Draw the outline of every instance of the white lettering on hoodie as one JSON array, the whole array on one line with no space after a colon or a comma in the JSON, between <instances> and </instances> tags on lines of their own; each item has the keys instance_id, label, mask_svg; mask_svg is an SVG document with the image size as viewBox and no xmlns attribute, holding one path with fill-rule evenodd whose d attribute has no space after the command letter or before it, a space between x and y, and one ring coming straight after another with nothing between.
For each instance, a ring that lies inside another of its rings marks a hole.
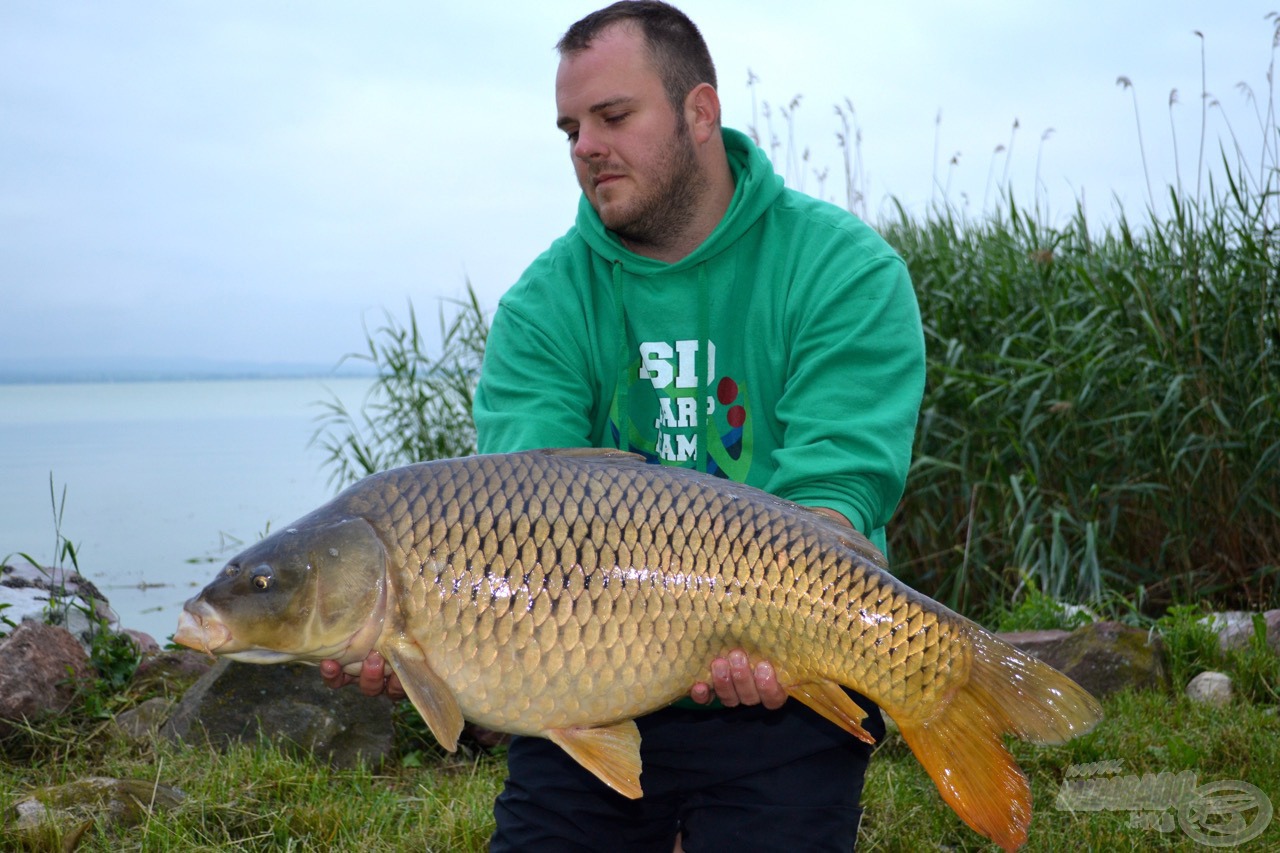
<instances>
[{"instance_id":1,"label":"white lettering on hoodie","mask_svg":"<svg viewBox=\"0 0 1280 853\"><path fill-rule=\"evenodd\" d=\"M653 424L655 431L655 453L665 461L686 462L698 459L698 443L699 413L696 398L680 392L698 388L697 357L701 344L699 340L678 340L673 342L647 341L638 345L640 361L638 379L649 381L657 393L659 413ZM709 341L707 350L708 376L702 387L709 388L715 375L715 344ZM708 393L705 410L708 415L714 411L714 397Z\"/></svg>"}]
</instances>

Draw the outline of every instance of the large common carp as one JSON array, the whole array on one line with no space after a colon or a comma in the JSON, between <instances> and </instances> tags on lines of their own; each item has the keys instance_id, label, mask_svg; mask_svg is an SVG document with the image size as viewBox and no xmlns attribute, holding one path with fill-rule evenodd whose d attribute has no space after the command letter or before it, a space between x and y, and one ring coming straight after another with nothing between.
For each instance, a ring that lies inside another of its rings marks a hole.
<instances>
[{"instance_id":1,"label":"large common carp","mask_svg":"<svg viewBox=\"0 0 1280 853\"><path fill-rule=\"evenodd\" d=\"M631 798L641 796L639 735L632 718L668 705L706 677L711 659L736 647L773 664L787 693L866 742L865 713L840 686L863 693L890 715L950 806L973 828L1009 850L1025 843L1032 803L1026 779L1001 740L1007 732L1036 743L1058 743L1090 729L1101 716L1097 702L1071 680L892 577L875 548L851 528L751 487L681 469L646 464L619 451L565 450L471 457L411 465L366 477L320 508L240 553L184 608L174 640L200 650L256 663L333 659L355 666L374 648L382 654L442 746L454 750L465 718L491 729L549 738L614 789Z\"/></svg>"}]
</instances>

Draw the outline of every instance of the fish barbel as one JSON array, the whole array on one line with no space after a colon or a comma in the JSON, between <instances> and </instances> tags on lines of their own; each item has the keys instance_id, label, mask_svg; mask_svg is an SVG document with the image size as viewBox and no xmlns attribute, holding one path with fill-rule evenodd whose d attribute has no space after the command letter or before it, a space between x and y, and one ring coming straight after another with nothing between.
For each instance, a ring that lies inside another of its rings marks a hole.
<instances>
[{"instance_id":1,"label":"fish barbel","mask_svg":"<svg viewBox=\"0 0 1280 853\"><path fill-rule=\"evenodd\" d=\"M858 738L873 740L860 725L866 713L841 687L864 694L888 713L949 804L972 828L1009 850L1024 844L1032 810L1028 782L1001 740L1006 733L1037 743L1058 743L1092 729L1102 714L1094 698L1060 673L892 577L877 550L862 535L818 513L751 487L686 470L648 464L620 451L578 449L477 456L416 464L368 476L310 514L246 549L184 607L174 641L214 654L256 663L334 659L353 669L374 649L381 653L440 743L452 751L466 719L490 729L549 738L607 784L628 797L641 797L639 737L633 718L668 705L705 677L711 660L736 647L773 664L784 690Z\"/></svg>"}]
</instances>

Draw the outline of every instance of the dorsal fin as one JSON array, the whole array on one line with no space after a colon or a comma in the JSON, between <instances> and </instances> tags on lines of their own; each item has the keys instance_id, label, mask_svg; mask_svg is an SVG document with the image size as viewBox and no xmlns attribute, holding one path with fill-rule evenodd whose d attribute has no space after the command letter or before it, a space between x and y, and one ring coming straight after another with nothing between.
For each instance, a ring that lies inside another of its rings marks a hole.
<instances>
[{"instance_id":1,"label":"dorsal fin","mask_svg":"<svg viewBox=\"0 0 1280 853\"><path fill-rule=\"evenodd\" d=\"M598 459L621 463L645 463L645 457L639 454L612 448L578 447L570 448L548 448L532 451L546 455L559 456L574 458Z\"/></svg>"}]
</instances>

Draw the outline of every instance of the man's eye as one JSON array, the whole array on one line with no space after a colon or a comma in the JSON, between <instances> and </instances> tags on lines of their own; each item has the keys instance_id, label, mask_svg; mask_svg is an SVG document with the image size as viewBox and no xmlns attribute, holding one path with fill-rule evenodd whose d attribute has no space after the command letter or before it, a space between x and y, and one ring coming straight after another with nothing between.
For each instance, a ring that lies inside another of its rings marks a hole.
<instances>
[{"instance_id":1,"label":"man's eye","mask_svg":"<svg viewBox=\"0 0 1280 853\"><path fill-rule=\"evenodd\" d=\"M575 131L566 133L566 137L567 141L571 144L576 143L578 136L578 132Z\"/></svg>"},{"instance_id":2,"label":"man's eye","mask_svg":"<svg viewBox=\"0 0 1280 853\"><path fill-rule=\"evenodd\" d=\"M626 118L630 113L620 113L618 114L609 115L604 118L605 124L617 124Z\"/></svg>"}]
</instances>

